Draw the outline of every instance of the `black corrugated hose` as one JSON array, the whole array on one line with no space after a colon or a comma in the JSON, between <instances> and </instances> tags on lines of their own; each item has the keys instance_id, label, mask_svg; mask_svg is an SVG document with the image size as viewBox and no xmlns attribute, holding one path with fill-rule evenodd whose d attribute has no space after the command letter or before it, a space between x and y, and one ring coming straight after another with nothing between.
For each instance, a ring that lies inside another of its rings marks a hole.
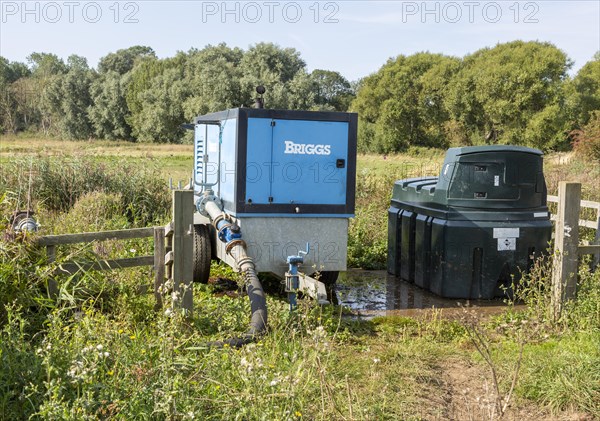
<instances>
[{"instance_id":1,"label":"black corrugated hose","mask_svg":"<svg viewBox=\"0 0 600 421\"><path fill-rule=\"evenodd\" d=\"M245 270L243 275L251 307L251 318L249 330L241 336L227 339L222 341L218 341L209 343L209 347L220 348L227 346L235 348L239 348L254 341L265 333L267 328L267 310L265 293L253 267Z\"/></svg>"}]
</instances>

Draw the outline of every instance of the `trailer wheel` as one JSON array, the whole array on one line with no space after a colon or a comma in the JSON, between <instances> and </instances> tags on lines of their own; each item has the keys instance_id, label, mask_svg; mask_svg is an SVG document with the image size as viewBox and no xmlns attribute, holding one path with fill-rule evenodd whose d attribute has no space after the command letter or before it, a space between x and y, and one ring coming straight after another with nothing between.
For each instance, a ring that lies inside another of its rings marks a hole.
<instances>
[{"instance_id":1,"label":"trailer wheel","mask_svg":"<svg viewBox=\"0 0 600 421\"><path fill-rule=\"evenodd\" d=\"M339 275L339 271L322 271L321 273L320 271L320 276L318 280L328 286L335 284Z\"/></svg>"},{"instance_id":2,"label":"trailer wheel","mask_svg":"<svg viewBox=\"0 0 600 421\"><path fill-rule=\"evenodd\" d=\"M210 273L211 259L212 251L209 226L207 225L194 225L193 244L193 254L194 258L193 273L193 281L206 284L208 280Z\"/></svg>"}]
</instances>

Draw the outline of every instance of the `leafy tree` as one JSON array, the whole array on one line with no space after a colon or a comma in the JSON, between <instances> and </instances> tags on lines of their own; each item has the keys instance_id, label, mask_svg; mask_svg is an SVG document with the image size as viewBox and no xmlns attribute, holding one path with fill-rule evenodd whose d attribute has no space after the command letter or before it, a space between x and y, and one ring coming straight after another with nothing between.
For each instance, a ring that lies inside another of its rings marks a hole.
<instances>
[{"instance_id":1,"label":"leafy tree","mask_svg":"<svg viewBox=\"0 0 600 421\"><path fill-rule=\"evenodd\" d=\"M15 133L20 129L28 125L27 118L19 112L27 101L28 91L23 89L22 82L26 77L30 75L30 71L25 64L17 62L10 62L5 58L0 56L0 132L5 131Z\"/></svg>"},{"instance_id":2,"label":"leafy tree","mask_svg":"<svg viewBox=\"0 0 600 421\"><path fill-rule=\"evenodd\" d=\"M27 60L30 66L33 77L40 78L48 78L59 74L63 74L67 72L68 68L64 61L54 54L33 52L29 57L28 55Z\"/></svg>"},{"instance_id":3,"label":"leafy tree","mask_svg":"<svg viewBox=\"0 0 600 421\"><path fill-rule=\"evenodd\" d=\"M88 66L85 58L73 55L68 58L69 68L67 74L54 75L46 90L44 98L54 116L54 120L57 125L58 134L62 137L68 139L86 139L92 136L93 130L87 112L92 103L90 93L90 89L94 76Z\"/></svg>"},{"instance_id":4,"label":"leafy tree","mask_svg":"<svg viewBox=\"0 0 600 421\"><path fill-rule=\"evenodd\" d=\"M0 133L7 132L16 133L17 127L17 117L15 111L15 102L14 97L9 88L11 84L7 81L10 79L10 75L8 66L8 62L9 61L0 56Z\"/></svg>"},{"instance_id":5,"label":"leafy tree","mask_svg":"<svg viewBox=\"0 0 600 421\"><path fill-rule=\"evenodd\" d=\"M160 75L153 78L149 87L140 93L140 99L144 105L140 113L136 116L134 128L138 134L138 140L145 142L172 143L180 142L184 133L180 125L185 121L184 116L183 105L189 94L189 89L183 77L183 70L180 66L165 69Z\"/></svg>"},{"instance_id":6,"label":"leafy tree","mask_svg":"<svg viewBox=\"0 0 600 421\"><path fill-rule=\"evenodd\" d=\"M299 70L292 79L285 83L281 83L270 85L272 89L268 89L264 96L265 100L265 104L268 108L287 109L295 109L306 110L322 108L315 105L316 91L313 81L305 70Z\"/></svg>"},{"instance_id":7,"label":"leafy tree","mask_svg":"<svg viewBox=\"0 0 600 421\"><path fill-rule=\"evenodd\" d=\"M306 100L300 97L308 95L308 92L298 90L300 86L307 86L300 80L296 80L293 92L289 90L291 82L301 71L305 72L305 63L300 57L300 53L292 48L282 48L272 43L259 43L249 48L244 55L240 63L242 73L241 88L245 104L249 105L253 103L256 96L255 88L259 85L263 85L266 89L265 100L265 105L270 108L293 108L292 104L306 103ZM304 76L299 76L302 80Z\"/></svg>"},{"instance_id":8,"label":"leafy tree","mask_svg":"<svg viewBox=\"0 0 600 421\"><path fill-rule=\"evenodd\" d=\"M209 45L199 51L190 51L185 68L185 79L190 88L190 97L185 101L184 108L186 121L191 121L194 116L240 106L244 101L240 81L242 74L240 64L243 57L243 51L238 48L229 48L225 43L214 46Z\"/></svg>"},{"instance_id":9,"label":"leafy tree","mask_svg":"<svg viewBox=\"0 0 600 421\"><path fill-rule=\"evenodd\" d=\"M132 70L135 64L141 60L148 59L156 59L156 54L151 47L137 45L139 46L133 46L126 49L120 49L101 58L98 64L98 72L101 73L115 72L122 76Z\"/></svg>"},{"instance_id":10,"label":"leafy tree","mask_svg":"<svg viewBox=\"0 0 600 421\"><path fill-rule=\"evenodd\" d=\"M315 109L319 107L316 104L316 97L317 95L314 81L305 70L300 70L287 85L286 90L287 95L285 108L304 110Z\"/></svg>"},{"instance_id":11,"label":"leafy tree","mask_svg":"<svg viewBox=\"0 0 600 421\"><path fill-rule=\"evenodd\" d=\"M445 93L449 82L460 66L458 59L437 54L419 53L411 56L399 56L395 59L391 59L377 72L361 81L357 96L351 107L354 111L358 111L360 119L359 148L363 151L373 151L383 153L399 151L411 145L444 147L446 143L443 126L449 117L444 104Z\"/></svg>"},{"instance_id":12,"label":"leafy tree","mask_svg":"<svg viewBox=\"0 0 600 421\"><path fill-rule=\"evenodd\" d=\"M243 59L240 63L243 69L244 75L250 75L259 78L268 75L273 75L277 77L279 81L284 83L293 79L297 72L305 68L306 64L300 57L300 53L293 48L282 48L275 44L271 43L258 43L248 49L244 55Z\"/></svg>"},{"instance_id":13,"label":"leafy tree","mask_svg":"<svg viewBox=\"0 0 600 421\"><path fill-rule=\"evenodd\" d=\"M15 118L13 132L14 133L21 130L36 129L40 121L41 110L40 107L40 93L37 91L39 83L34 79L29 77L21 77L7 87L6 94L12 98L11 102L12 112Z\"/></svg>"},{"instance_id":14,"label":"leafy tree","mask_svg":"<svg viewBox=\"0 0 600 421\"><path fill-rule=\"evenodd\" d=\"M132 140L131 133L131 128L127 122L130 115L125 96L130 78L129 74L122 76L118 73L113 71L109 71L101 75L93 81L90 87L90 93L92 104L88 110L88 116L93 128L94 135L99 138L103 139L116 140L120 139L127 140Z\"/></svg>"},{"instance_id":15,"label":"leafy tree","mask_svg":"<svg viewBox=\"0 0 600 421\"><path fill-rule=\"evenodd\" d=\"M54 54L34 52L27 57L27 61L31 72L31 78L26 83L22 83L19 88L23 99L20 105L21 109L27 109L30 116L30 125L39 128L45 136L51 133L55 133L59 130L55 125L56 117L61 115L56 113L49 99L49 94L48 90L55 81L57 79L68 72L69 68L64 61Z\"/></svg>"},{"instance_id":16,"label":"leafy tree","mask_svg":"<svg viewBox=\"0 0 600 421\"><path fill-rule=\"evenodd\" d=\"M600 164L600 109L591 112L591 113L588 123L582 127L582 129L575 130L570 134L574 140L573 145L574 152L582 158L596 164Z\"/></svg>"},{"instance_id":17,"label":"leafy tree","mask_svg":"<svg viewBox=\"0 0 600 421\"><path fill-rule=\"evenodd\" d=\"M0 57L0 86L4 86L14 82L21 78L30 76L31 73L28 67L24 63L18 62L9 62L9 60L1 56Z\"/></svg>"},{"instance_id":18,"label":"leafy tree","mask_svg":"<svg viewBox=\"0 0 600 421\"><path fill-rule=\"evenodd\" d=\"M182 140L180 124L200 114L254 103L257 85L266 86L265 103L268 108L335 110L344 111L349 108L359 112L359 147L361 151L389 152L402 150L412 145L441 147L489 142L522 144L548 149L568 146L568 134L572 128L585 126L594 110L600 109L600 51L571 81L566 74L572 64L563 52L550 43L517 41L479 50L463 60L438 54L422 53L390 59L379 71L352 84L337 72L318 69L309 74L298 50L260 42L245 51L222 44L179 54L160 61L150 47L135 46L108 54L100 60L97 75L83 57L71 56L65 61L53 54L31 53L27 65L0 58L0 131L38 130L67 138L84 139L94 135L101 138L167 142Z\"/></svg>"},{"instance_id":19,"label":"leafy tree","mask_svg":"<svg viewBox=\"0 0 600 421\"><path fill-rule=\"evenodd\" d=\"M580 70L572 82L572 87L574 90L574 105L576 114L577 126L583 126L587 124L593 111L600 110L600 50L594 56L592 60L585 64Z\"/></svg>"},{"instance_id":20,"label":"leafy tree","mask_svg":"<svg viewBox=\"0 0 600 421\"><path fill-rule=\"evenodd\" d=\"M564 52L549 43L516 41L480 50L465 58L461 70L452 81L447 97L446 103L453 121L457 122L469 132L465 135L474 143L492 143L523 144L546 149L560 146L565 143L568 130L568 112L565 99L564 85L571 63Z\"/></svg>"},{"instance_id":21,"label":"leafy tree","mask_svg":"<svg viewBox=\"0 0 600 421\"><path fill-rule=\"evenodd\" d=\"M156 107L160 104L148 103L144 101L157 99L157 95L148 95L144 96L144 92L157 87L153 80L158 78L168 70L173 69L179 69L179 82L183 82L184 74L183 70L187 59L186 54L180 53L172 58L161 60L154 59L144 60L138 63L131 72L130 76L131 78L127 87L126 98L127 106L130 113L126 119L132 130L132 136L137 139L142 139L145 141L151 141L155 136L144 133L144 127L148 127L148 122L144 120L148 117L148 113L143 110L148 107ZM185 121L182 113L177 113L172 117L180 118L179 125Z\"/></svg>"},{"instance_id":22,"label":"leafy tree","mask_svg":"<svg viewBox=\"0 0 600 421\"><path fill-rule=\"evenodd\" d=\"M314 84L315 94L315 101L318 106L323 107L330 107L334 110L339 111L347 111L354 96L354 92L350 83L339 72L317 69L311 72L310 77Z\"/></svg>"}]
</instances>

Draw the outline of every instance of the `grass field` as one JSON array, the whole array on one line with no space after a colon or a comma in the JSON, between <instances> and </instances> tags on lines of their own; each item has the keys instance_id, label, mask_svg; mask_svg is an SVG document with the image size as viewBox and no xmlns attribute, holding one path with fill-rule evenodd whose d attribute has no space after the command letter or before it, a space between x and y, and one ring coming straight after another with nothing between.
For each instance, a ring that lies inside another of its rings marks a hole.
<instances>
[{"instance_id":1,"label":"grass field","mask_svg":"<svg viewBox=\"0 0 600 421\"><path fill-rule=\"evenodd\" d=\"M171 178L176 182L189 180L193 163L193 145L152 144L108 141L67 141L52 139L28 138L4 136L0 138L0 163L14 158L36 156L93 156L100 160L126 159L142 166L147 161L156 163L165 179ZM359 179L367 174L384 175L394 179L432 175L437 177L446 151L434 149L414 149L411 154L390 155L359 155L357 173ZM600 177L600 165L573 159L573 153L556 153L545 157L546 178L550 194L556 194L558 181L563 180L580 181L583 185L583 197L589 200L600 200L600 189L596 188L596 183Z\"/></svg>"},{"instance_id":2,"label":"grass field","mask_svg":"<svg viewBox=\"0 0 600 421\"><path fill-rule=\"evenodd\" d=\"M241 349L207 349L206 343L246 331L250 306L243 294L220 295L212 285L194 286L194 318L187 321L166 307L155 313L152 296L135 294L138 287L152 283L149 269L94 273L62 278L58 304L46 299L44 290L52 267L69 258L97 255L107 258L150 252L151 243L140 240L97 243L88 247L63 249L56 263L49 265L44 255L28 244L3 238L0 247L0 419L184 419L461 420L499 419L498 396L506 397L516 376L515 388L504 411L504 419L525 420L555 419L591 420L600 418L600 271L593 273L582 263L580 295L557 323L548 318L548 267L541 263L518 294L526 306L508 306L500 316L481 318L472 307L450 320L434 309L418 319L398 316L366 320L349 317L343 309L331 306L320 307L303 300L296 314L290 315L285 301L275 293L268 297L270 331L261 341ZM187 180L192 163L192 146L2 138L0 142L0 209L3 223L27 190L29 170L33 166L33 200L45 232L69 232L122 228L166 222L169 210L166 179ZM357 214L351 225L349 260L354 267L380 267L385 260L386 246L386 212L394 179L437 174L444 151L416 150L411 155L358 157ZM582 181L585 199L599 200L600 165L581 162L571 155L553 155L546 158L546 176L551 193L561 178ZM213 264L212 276L237 277L229 269Z\"/></svg>"}]
</instances>

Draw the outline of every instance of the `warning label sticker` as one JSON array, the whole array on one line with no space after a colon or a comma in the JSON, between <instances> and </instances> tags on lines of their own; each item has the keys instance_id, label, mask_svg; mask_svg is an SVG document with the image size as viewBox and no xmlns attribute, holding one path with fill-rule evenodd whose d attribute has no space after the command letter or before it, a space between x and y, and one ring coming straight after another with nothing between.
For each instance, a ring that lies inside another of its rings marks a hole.
<instances>
[{"instance_id":1,"label":"warning label sticker","mask_svg":"<svg viewBox=\"0 0 600 421\"><path fill-rule=\"evenodd\" d=\"M516 250L516 238L498 238L498 243L497 250L500 251L512 251Z\"/></svg>"},{"instance_id":2,"label":"warning label sticker","mask_svg":"<svg viewBox=\"0 0 600 421\"><path fill-rule=\"evenodd\" d=\"M519 236L519 228L494 228L493 231L493 238L518 238Z\"/></svg>"}]
</instances>

